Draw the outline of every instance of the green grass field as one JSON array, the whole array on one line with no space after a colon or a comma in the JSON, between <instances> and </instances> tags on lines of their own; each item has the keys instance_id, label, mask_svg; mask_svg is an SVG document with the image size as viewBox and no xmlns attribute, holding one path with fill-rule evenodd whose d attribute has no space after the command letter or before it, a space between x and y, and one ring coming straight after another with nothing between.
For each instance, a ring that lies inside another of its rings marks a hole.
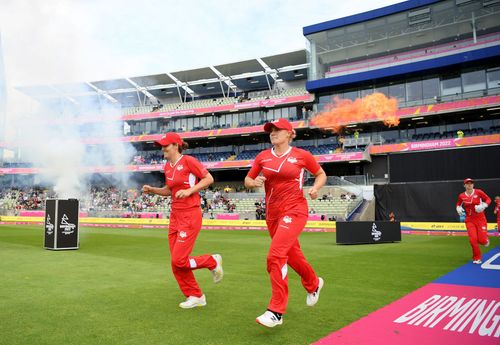
<instances>
[{"instance_id":1,"label":"green grass field","mask_svg":"<svg viewBox=\"0 0 500 345\"><path fill-rule=\"evenodd\" d=\"M81 228L81 248L76 251L50 251L42 249L43 231L41 227L13 226L0 226L0 344L288 344L309 344L428 283L468 261L471 253L466 237L404 236L402 243L394 244L343 246L335 245L335 233L305 233L300 237L303 251L317 272L326 281L320 300L314 308L305 307L306 295L295 272L289 270L290 296L288 309L283 326L270 330L255 323L255 317L265 311L270 295L270 287L265 262L269 240L267 233L255 231L201 231L193 254L222 253L224 260L225 277L222 283L215 285L208 270L195 271L197 278L207 298L207 307L188 310L179 309L178 304L184 299L171 273L165 230L143 230L95 228ZM492 246L500 245L500 237L491 238Z\"/></svg>"}]
</instances>

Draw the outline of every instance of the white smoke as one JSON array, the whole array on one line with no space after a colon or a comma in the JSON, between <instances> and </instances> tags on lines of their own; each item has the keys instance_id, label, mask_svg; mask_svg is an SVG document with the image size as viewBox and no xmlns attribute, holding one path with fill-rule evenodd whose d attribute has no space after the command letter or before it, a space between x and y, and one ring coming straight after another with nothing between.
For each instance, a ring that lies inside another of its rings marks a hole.
<instances>
[{"instance_id":1,"label":"white smoke","mask_svg":"<svg viewBox=\"0 0 500 345\"><path fill-rule=\"evenodd\" d=\"M116 120L121 114L120 108L89 102L70 104L63 104L67 101L61 100L62 105L49 107L41 106L30 114L19 115L14 122L17 134L15 140L21 148L20 162L31 162L35 167L40 168L39 176L43 184L53 186L58 198L81 198L87 194L94 168L112 167L118 171L107 175L111 183L121 186L127 186L129 174L124 171L125 166L130 164L135 151L131 144L120 140L123 135L123 124ZM81 121L88 116L97 119L93 122ZM94 145L86 144L95 140L101 141Z\"/></svg>"}]
</instances>

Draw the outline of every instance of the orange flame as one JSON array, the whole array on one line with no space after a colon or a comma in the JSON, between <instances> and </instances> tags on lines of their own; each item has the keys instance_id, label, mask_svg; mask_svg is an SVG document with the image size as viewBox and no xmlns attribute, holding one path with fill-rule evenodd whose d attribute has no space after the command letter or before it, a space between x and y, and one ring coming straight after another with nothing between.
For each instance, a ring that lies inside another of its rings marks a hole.
<instances>
[{"instance_id":1,"label":"orange flame","mask_svg":"<svg viewBox=\"0 0 500 345\"><path fill-rule=\"evenodd\" d=\"M400 120L397 114L398 104L395 98L389 98L381 93L377 92L354 100L346 99L342 99L335 97L332 104L327 105L325 110L312 119L312 124L320 128L330 129L337 133L345 126L351 123L356 123L377 120L383 121L386 126L390 127L399 125Z\"/></svg>"}]
</instances>

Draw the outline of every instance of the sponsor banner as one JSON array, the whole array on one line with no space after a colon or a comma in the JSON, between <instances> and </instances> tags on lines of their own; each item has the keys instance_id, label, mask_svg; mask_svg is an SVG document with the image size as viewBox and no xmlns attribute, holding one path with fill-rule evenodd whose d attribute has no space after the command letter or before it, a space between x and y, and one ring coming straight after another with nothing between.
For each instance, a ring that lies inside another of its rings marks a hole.
<instances>
[{"instance_id":1,"label":"sponsor banner","mask_svg":"<svg viewBox=\"0 0 500 345\"><path fill-rule=\"evenodd\" d=\"M421 234L426 235L430 234L451 235L467 235L464 223L454 222L443 222L439 223L431 222L401 222L401 229L403 234ZM168 225L170 220L159 218L105 218L81 217L81 222L96 224L145 224ZM203 226L249 226L266 227L265 220L233 220L211 219L203 219ZM22 222L31 223L44 221L44 217L20 216L0 216L0 221L7 222ZM333 232L336 228L336 222L328 221L321 221L309 220L306 225L307 228L327 229ZM496 223L488 223L488 228L490 231L490 236L500 235L496 230Z\"/></svg>"},{"instance_id":2,"label":"sponsor banner","mask_svg":"<svg viewBox=\"0 0 500 345\"><path fill-rule=\"evenodd\" d=\"M341 161L363 160L368 160L365 156L364 152L348 152L344 153L336 153L332 154L320 155L316 156L318 162L323 163Z\"/></svg>"},{"instance_id":3,"label":"sponsor banner","mask_svg":"<svg viewBox=\"0 0 500 345\"><path fill-rule=\"evenodd\" d=\"M500 336L500 247L496 247L483 256L484 263L480 266L469 263L425 286L312 344L315 345L335 344L339 345L356 344L390 345L403 344L407 345L434 344L478 344L498 344Z\"/></svg>"},{"instance_id":4,"label":"sponsor banner","mask_svg":"<svg viewBox=\"0 0 500 345\"><path fill-rule=\"evenodd\" d=\"M446 231L429 231L409 230L402 230L401 233L405 235L419 235L440 236L467 236L467 232Z\"/></svg>"},{"instance_id":5,"label":"sponsor banner","mask_svg":"<svg viewBox=\"0 0 500 345\"><path fill-rule=\"evenodd\" d=\"M451 148L492 144L500 143L500 134L489 135L459 138L436 140L391 144L381 145L372 145L369 150L371 154L378 154L392 152L415 151L429 150Z\"/></svg>"},{"instance_id":6,"label":"sponsor banner","mask_svg":"<svg viewBox=\"0 0 500 345\"><path fill-rule=\"evenodd\" d=\"M83 217L80 220L81 223L92 224L127 224L160 225L164 226L169 224L169 219L145 218L105 218ZM242 227L266 227L266 222L263 220L229 220L207 219L203 219L203 226L215 226L219 227L221 226ZM38 217L0 216L0 221L7 222L25 222L27 223L44 222L44 217ZM331 229L335 229L335 222L323 221L308 221L305 228Z\"/></svg>"},{"instance_id":7,"label":"sponsor banner","mask_svg":"<svg viewBox=\"0 0 500 345\"><path fill-rule=\"evenodd\" d=\"M465 223L457 222L401 222L401 230L416 230L439 231L447 231L462 232L466 232ZM489 230L495 229L496 225L495 223L488 223L487 226Z\"/></svg>"}]
</instances>

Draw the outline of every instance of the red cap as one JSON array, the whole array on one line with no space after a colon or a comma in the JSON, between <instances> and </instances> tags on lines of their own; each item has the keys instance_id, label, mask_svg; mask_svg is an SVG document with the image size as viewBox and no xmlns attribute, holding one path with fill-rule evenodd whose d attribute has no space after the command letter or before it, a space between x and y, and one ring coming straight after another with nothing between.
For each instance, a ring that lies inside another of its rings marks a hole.
<instances>
[{"instance_id":1,"label":"red cap","mask_svg":"<svg viewBox=\"0 0 500 345\"><path fill-rule=\"evenodd\" d=\"M284 129L288 131L292 131L293 127L291 123L287 120L283 118L279 118L279 119L269 122L264 125L264 131L267 132L271 132L273 126L279 129Z\"/></svg>"},{"instance_id":2,"label":"red cap","mask_svg":"<svg viewBox=\"0 0 500 345\"><path fill-rule=\"evenodd\" d=\"M182 138L176 133L172 132L169 132L164 135L160 140L155 141L155 145L165 147L163 146L168 146L169 144L173 144L175 143L181 146L183 142Z\"/></svg>"},{"instance_id":3,"label":"red cap","mask_svg":"<svg viewBox=\"0 0 500 345\"><path fill-rule=\"evenodd\" d=\"M464 180L464 184L470 183L474 183L474 182L471 178L467 178Z\"/></svg>"}]
</instances>

